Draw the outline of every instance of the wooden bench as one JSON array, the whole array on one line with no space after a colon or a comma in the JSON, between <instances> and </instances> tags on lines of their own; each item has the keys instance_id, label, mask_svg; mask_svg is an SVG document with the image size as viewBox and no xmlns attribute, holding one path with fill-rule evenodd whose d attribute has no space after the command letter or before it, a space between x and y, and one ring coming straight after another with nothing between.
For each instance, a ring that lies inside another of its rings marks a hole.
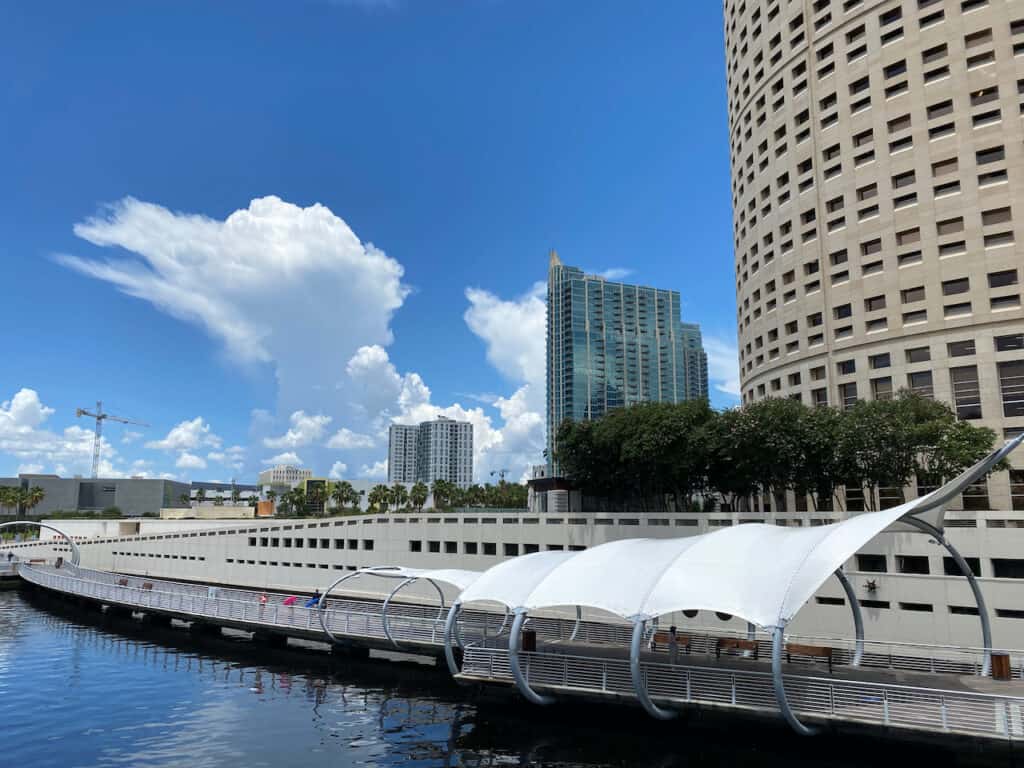
<instances>
[{"instance_id":1,"label":"wooden bench","mask_svg":"<svg viewBox=\"0 0 1024 768\"><path fill-rule=\"evenodd\" d=\"M720 658L722 652L730 650L747 651L753 652L753 659L758 660L759 648L757 641L753 640L738 638L718 638L716 642L716 658Z\"/></svg>"},{"instance_id":2,"label":"wooden bench","mask_svg":"<svg viewBox=\"0 0 1024 768\"><path fill-rule=\"evenodd\" d=\"M144 582L142 585L142 590L153 590L153 583L149 582Z\"/></svg>"},{"instance_id":3,"label":"wooden bench","mask_svg":"<svg viewBox=\"0 0 1024 768\"><path fill-rule=\"evenodd\" d=\"M799 644L791 643L787 643L785 647L787 660L788 664L791 660L792 654L815 658L823 658L827 659L829 672L832 673L832 665L833 649L830 647Z\"/></svg>"},{"instance_id":4,"label":"wooden bench","mask_svg":"<svg viewBox=\"0 0 1024 768\"><path fill-rule=\"evenodd\" d=\"M656 631L652 639L655 645L658 646L664 645L667 650L669 643L669 632L665 631ZM676 641L679 649L689 654L691 641L690 637L685 635L676 634Z\"/></svg>"},{"instance_id":5,"label":"wooden bench","mask_svg":"<svg viewBox=\"0 0 1024 768\"><path fill-rule=\"evenodd\" d=\"M117 581L117 586L122 587L127 587L129 584L128 579L124 578L122 578Z\"/></svg>"}]
</instances>

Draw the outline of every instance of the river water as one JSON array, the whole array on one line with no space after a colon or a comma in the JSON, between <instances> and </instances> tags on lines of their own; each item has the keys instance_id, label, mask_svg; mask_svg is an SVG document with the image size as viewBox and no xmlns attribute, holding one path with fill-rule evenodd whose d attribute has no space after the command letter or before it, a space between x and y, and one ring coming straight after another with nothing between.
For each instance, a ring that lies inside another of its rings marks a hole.
<instances>
[{"instance_id":1,"label":"river water","mask_svg":"<svg viewBox=\"0 0 1024 768\"><path fill-rule=\"evenodd\" d=\"M802 740L773 725L701 717L660 724L629 708L566 704L542 710L517 700L483 701L428 665L393 661L343 662L319 652L258 650L243 640L193 640L184 630L145 628L129 620L106 621L101 615L14 592L0 592L0 766L141 766L245 766L527 766L538 765L589 768L617 766L853 766L901 764L1012 764L1006 759L916 745L881 747L870 739L823 737Z\"/></svg>"}]
</instances>

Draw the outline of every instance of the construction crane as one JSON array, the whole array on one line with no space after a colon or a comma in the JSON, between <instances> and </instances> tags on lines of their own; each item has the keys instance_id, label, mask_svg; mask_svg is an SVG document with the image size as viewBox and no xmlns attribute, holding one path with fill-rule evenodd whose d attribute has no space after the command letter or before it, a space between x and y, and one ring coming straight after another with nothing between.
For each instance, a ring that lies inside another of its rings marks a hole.
<instances>
[{"instance_id":1,"label":"construction crane","mask_svg":"<svg viewBox=\"0 0 1024 768\"><path fill-rule=\"evenodd\" d=\"M126 424L131 424L148 427L147 423L128 419L103 412L101 400L96 402L95 412L82 408L76 408L76 417L88 416L95 419L95 427L91 478L97 479L100 459L102 426L104 419Z\"/></svg>"},{"instance_id":2,"label":"construction crane","mask_svg":"<svg viewBox=\"0 0 1024 768\"><path fill-rule=\"evenodd\" d=\"M509 469L504 468L496 470L490 472L491 478L497 474L502 484L505 480L505 476L511 471Z\"/></svg>"}]
</instances>

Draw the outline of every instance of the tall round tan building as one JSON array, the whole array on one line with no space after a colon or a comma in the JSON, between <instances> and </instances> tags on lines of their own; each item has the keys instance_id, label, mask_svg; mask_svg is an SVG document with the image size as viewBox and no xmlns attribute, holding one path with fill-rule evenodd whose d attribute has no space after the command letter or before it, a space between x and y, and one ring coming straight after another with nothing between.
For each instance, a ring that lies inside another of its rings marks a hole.
<instances>
[{"instance_id":1,"label":"tall round tan building","mask_svg":"<svg viewBox=\"0 0 1024 768\"><path fill-rule=\"evenodd\" d=\"M809 404L847 405L858 399L885 398L905 387L952 403L960 417L1010 436L1024 429L1024 321L1020 284L1024 255L1024 1L1015 0L725 0L724 11L731 161L738 332L743 402L774 396L799 398ZM993 477L968 503L995 509L1024 508L1024 475Z\"/></svg>"}]
</instances>

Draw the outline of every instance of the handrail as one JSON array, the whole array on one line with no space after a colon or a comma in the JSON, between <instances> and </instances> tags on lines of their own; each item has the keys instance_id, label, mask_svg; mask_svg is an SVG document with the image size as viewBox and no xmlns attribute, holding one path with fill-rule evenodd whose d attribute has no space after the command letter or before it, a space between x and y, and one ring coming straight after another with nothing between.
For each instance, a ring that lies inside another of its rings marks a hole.
<instances>
[{"instance_id":1,"label":"handrail","mask_svg":"<svg viewBox=\"0 0 1024 768\"><path fill-rule=\"evenodd\" d=\"M1010 696L973 691L952 691L948 689L922 687L855 679L786 674L785 677L802 681L825 684L861 684L886 687L890 689L971 697L977 697L981 699L998 698L1019 701L1024 707L1024 696ZM610 662L628 666L628 658L593 657L570 654L550 654L520 651L522 656L552 658L560 660L574 660L586 662ZM716 668L701 666L643 661L642 666L674 671L701 672L716 671ZM730 675L763 678L771 678L771 672L730 668L719 668ZM507 653L504 648L485 647L475 645L471 647L473 651L493 653Z\"/></svg>"},{"instance_id":2,"label":"handrail","mask_svg":"<svg viewBox=\"0 0 1024 768\"><path fill-rule=\"evenodd\" d=\"M958 673L977 672L981 665L980 649L893 641L867 640L864 644L863 667ZM181 595L190 595L196 599L228 601L222 609L243 612L246 606L258 604L261 592L219 587L217 597L207 596L207 586L133 575L78 568L74 571L86 583L121 589L115 581L126 577L134 583L153 583L153 591L166 595L168 600L179 600ZM414 622L423 634L417 640L442 646L444 617L437 617L438 606L412 603L393 603L389 608L389 624ZM373 599L331 599L326 595L320 600L324 610L339 616L365 617L375 613L380 622L381 602ZM500 613L462 610L459 623L475 634L486 630L488 636L494 637L493 629L508 619ZM538 640L550 641L554 638L567 642L575 623L571 619L555 620L535 617L530 626L538 631ZM581 642L626 646L630 640L626 633L596 636L594 631L619 628L615 625L602 625L585 621L580 630ZM709 633L690 633L689 653L713 653L715 637L730 636L729 632ZM834 664L847 665L855 652L855 639L831 638L826 641L841 651L832 658ZM786 640L797 643L821 637L789 635ZM1017 661L1012 668L1015 677L1024 676ZM1024 651L1010 650L1015 659L1024 658ZM768 640L759 638L763 651L767 657ZM344 620L339 618L337 624L332 620L331 627L344 627ZM375 623L371 634L377 638L381 630ZM281 603L275 602L265 608L270 611ZM284 597L286 593L271 592L271 596ZM798 657L801 664L814 662ZM22 562L22 569L31 567ZM409 635L403 631L395 634Z\"/></svg>"}]
</instances>

